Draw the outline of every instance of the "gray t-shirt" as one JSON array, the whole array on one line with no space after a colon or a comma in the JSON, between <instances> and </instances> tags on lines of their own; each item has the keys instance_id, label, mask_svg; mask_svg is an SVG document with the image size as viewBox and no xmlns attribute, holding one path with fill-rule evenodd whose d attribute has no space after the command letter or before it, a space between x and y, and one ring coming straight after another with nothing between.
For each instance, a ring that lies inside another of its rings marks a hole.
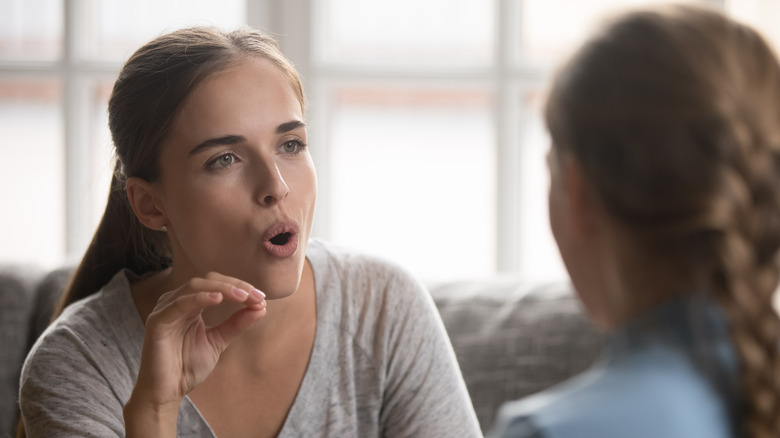
<instances>
[{"instance_id":1,"label":"gray t-shirt","mask_svg":"<svg viewBox=\"0 0 780 438\"><path fill-rule=\"evenodd\" d=\"M432 300L422 284L401 267L378 258L355 253L313 239L308 245L307 256L313 268L317 292L317 328L309 365L279 437L315 436L332 437L479 437L481 433L451 346ZM20 403L28 437L103 436L124 436L123 407L132 392L139 367L145 327L130 296L129 283L134 274L122 270L100 292L70 306L35 344L25 363L21 378ZM178 437L214 437L213 433L189 398L185 398L179 411Z\"/></svg>"}]
</instances>

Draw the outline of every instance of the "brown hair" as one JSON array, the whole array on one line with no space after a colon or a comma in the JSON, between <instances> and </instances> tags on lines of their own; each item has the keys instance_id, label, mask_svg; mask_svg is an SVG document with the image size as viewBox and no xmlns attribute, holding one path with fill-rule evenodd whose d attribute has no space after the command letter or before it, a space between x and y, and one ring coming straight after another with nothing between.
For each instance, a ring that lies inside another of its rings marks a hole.
<instances>
[{"instance_id":1,"label":"brown hair","mask_svg":"<svg viewBox=\"0 0 780 438\"><path fill-rule=\"evenodd\" d=\"M247 57L254 56L272 61L288 78L304 110L305 101L301 79L291 63L281 52L276 41L259 31L247 28L226 32L207 27L194 27L175 31L158 37L137 50L124 65L115 83L108 104L109 125L115 149L116 162L105 212L92 240L54 312L53 320L71 303L95 293L121 269L127 268L138 274L163 269L171 264L169 243L164 233L145 228L134 215L125 192L125 184L128 177L138 177L154 182L159 176L159 158L161 146L185 100L204 79ZM23 424L20 420L16 437L25 437Z\"/></svg>"},{"instance_id":2,"label":"brown hair","mask_svg":"<svg viewBox=\"0 0 780 438\"><path fill-rule=\"evenodd\" d=\"M587 42L557 75L548 100L545 115L555 149L574 154L609 214L636 232L638 240L653 253L679 261L703 289L711 292L725 312L740 363L744 408L738 421L743 433L759 438L780 436L780 321L772 306L772 296L778 285L778 251L780 247L780 67L770 48L757 32L712 10L686 6L669 6L637 11L620 16Z\"/></svg>"}]
</instances>

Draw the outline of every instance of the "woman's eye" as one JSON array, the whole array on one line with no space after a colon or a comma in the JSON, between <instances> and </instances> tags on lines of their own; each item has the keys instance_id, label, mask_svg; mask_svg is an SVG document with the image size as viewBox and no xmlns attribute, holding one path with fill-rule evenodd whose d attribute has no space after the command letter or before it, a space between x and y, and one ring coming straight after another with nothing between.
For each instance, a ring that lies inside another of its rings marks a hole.
<instances>
[{"instance_id":1,"label":"woman's eye","mask_svg":"<svg viewBox=\"0 0 780 438\"><path fill-rule=\"evenodd\" d=\"M216 168L220 168L227 167L235 163L236 159L235 155L231 153L227 153L219 156L213 160L209 163L209 167Z\"/></svg>"},{"instance_id":2,"label":"woman's eye","mask_svg":"<svg viewBox=\"0 0 780 438\"><path fill-rule=\"evenodd\" d=\"M282 151L287 154L296 154L302 151L305 146L305 144L298 140L291 140L283 143L281 146Z\"/></svg>"}]
</instances>

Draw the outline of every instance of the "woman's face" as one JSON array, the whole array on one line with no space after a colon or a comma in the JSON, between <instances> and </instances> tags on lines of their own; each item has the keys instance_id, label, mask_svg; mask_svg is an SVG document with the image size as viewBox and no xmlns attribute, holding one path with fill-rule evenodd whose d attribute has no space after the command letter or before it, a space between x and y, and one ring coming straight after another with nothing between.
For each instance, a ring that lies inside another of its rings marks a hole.
<instances>
[{"instance_id":1,"label":"woman's face","mask_svg":"<svg viewBox=\"0 0 780 438\"><path fill-rule=\"evenodd\" d=\"M608 234L608 226L605 227L602 210L598 203L588 189L587 177L577 159L570 153L559 150L552 146L548 155L548 163L550 175L550 184L548 201L550 226L562 258L575 290L588 312L592 321L603 327L613 327L610 312L612 299L608 293L604 278L603 259L610 254L604 252L605 238Z\"/></svg>"},{"instance_id":2,"label":"woman's face","mask_svg":"<svg viewBox=\"0 0 780 438\"><path fill-rule=\"evenodd\" d=\"M568 254L566 252L567 235L565 225L566 212L564 211L566 206L566 195L561 177L561 171L559 157L552 145L546 156L550 180L549 180L548 203L548 210L550 226L553 235L564 262L566 262Z\"/></svg>"},{"instance_id":3,"label":"woman's face","mask_svg":"<svg viewBox=\"0 0 780 438\"><path fill-rule=\"evenodd\" d=\"M306 145L307 137L301 105L288 78L271 61L250 57L209 77L195 89L184 104L161 151L161 178L156 184L158 204L165 215L173 254L173 273L181 281L213 271L245 280L266 293L270 299L288 296L297 290L305 259L305 247L311 231L317 191L316 174Z\"/></svg>"}]
</instances>

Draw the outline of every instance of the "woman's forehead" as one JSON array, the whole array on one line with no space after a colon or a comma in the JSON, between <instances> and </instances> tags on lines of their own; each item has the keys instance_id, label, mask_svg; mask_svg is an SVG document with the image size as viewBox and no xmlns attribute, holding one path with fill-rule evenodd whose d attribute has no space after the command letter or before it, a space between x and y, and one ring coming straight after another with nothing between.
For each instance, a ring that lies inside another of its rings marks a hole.
<instances>
[{"instance_id":1,"label":"woman's forehead","mask_svg":"<svg viewBox=\"0 0 780 438\"><path fill-rule=\"evenodd\" d=\"M213 74L196 87L182 106L181 110L174 122L174 131L177 125L187 124L186 130L204 130L216 125L224 128L240 125L242 121L251 120L256 123L265 122L273 125L294 120L302 120L303 116L301 104L291 82L281 69L269 61L262 59L251 59Z\"/></svg>"}]
</instances>

